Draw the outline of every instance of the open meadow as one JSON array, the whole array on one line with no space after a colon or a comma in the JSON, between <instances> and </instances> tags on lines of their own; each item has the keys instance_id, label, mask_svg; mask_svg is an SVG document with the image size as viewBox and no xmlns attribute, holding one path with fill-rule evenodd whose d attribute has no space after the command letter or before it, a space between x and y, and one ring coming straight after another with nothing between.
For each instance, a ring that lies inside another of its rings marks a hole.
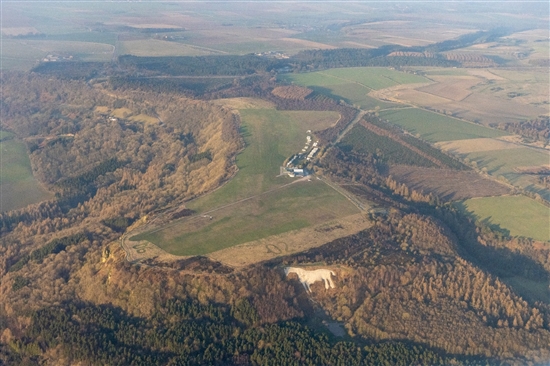
<instances>
[{"instance_id":1,"label":"open meadow","mask_svg":"<svg viewBox=\"0 0 550 366\"><path fill-rule=\"evenodd\" d=\"M501 196L499 197L490 197L470 199L459 204L460 208L472 214L479 220L484 221L491 225L497 225L501 228L509 231L511 236L523 236L532 238L537 240L546 241L550 241L550 208L534 200L524 196Z\"/></svg>"},{"instance_id":2,"label":"open meadow","mask_svg":"<svg viewBox=\"0 0 550 366\"><path fill-rule=\"evenodd\" d=\"M39 202L52 196L42 188L33 176L27 151L24 143L16 140L0 141L0 212L21 208L33 203ZM2 137L6 136L6 132L2 132Z\"/></svg>"},{"instance_id":3,"label":"open meadow","mask_svg":"<svg viewBox=\"0 0 550 366\"><path fill-rule=\"evenodd\" d=\"M279 176L279 168L286 158L299 151L305 143L308 130L319 130L334 124L340 116L335 112L279 111L272 109L245 109L240 111L242 122L242 132L245 139L246 147L237 157L238 174L227 183L215 191L188 203L187 207L195 211L196 215L178 220L158 229L135 236L130 240L146 240L173 254L182 255L192 255L205 254L244 243L287 232L304 228L359 213L358 209L342 195L322 181L315 178L298 181L287 176Z\"/></svg>"}]
</instances>

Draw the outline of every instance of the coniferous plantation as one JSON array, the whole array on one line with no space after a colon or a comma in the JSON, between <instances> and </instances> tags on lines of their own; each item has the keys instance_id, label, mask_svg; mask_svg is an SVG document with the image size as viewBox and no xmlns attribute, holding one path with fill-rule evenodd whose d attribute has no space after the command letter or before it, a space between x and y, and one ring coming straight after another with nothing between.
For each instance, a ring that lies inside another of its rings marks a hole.
<instances>
[{"instance_id":1,"label":"coniferous plantation","mask_svg":"<svg viewBox=\"0 0 550 366\"><path fill-rule=\"evenodd\" d=\"M0 171L0 365L543 365L550 362L550 242L513 234L506 226L466 211L464 200L496 196L532 196L547 209L548 167L523 163L498 178L466 155L503 146L512 152L532 146L541 155L548 142L548 116L486 124L487 134L463 140L485 126L463 118L462 111L448 110L433 116L456 122L457 140L434 141L424 130L412 131L405 121L393 125L384 111L430 111L413 97L442 91L433 86L449 75L468 87L464 100L502 91L492 84L516 78L514 59L500 59L495 50L523 44L508 37L527 31L523 19L502 28L500 21L469 17L447 35L414 42L392 34L364 44L380 30L387 16L375 8L371 19L331 20L296 18L258 23L250 13L245 33L265 32L253 42L236 43L242 51L229 52L208 33L239 35L238 15L212 20L216 12L206 4L206 17L195 24L185 12L185 28L163 23L155 16L138 25L88 20L86 33L51 34L11 27L4 31L9 48L17 42L47 42L56 47L67 38L76 51L52 51L26 70L1 69L0 156L18 169ZM162 245L162 240L181 245L187 234L227 236L226 222L237 222L234 232L258 239L198 256L178 256ZM25 180L34 180L47 194L28 205L4 210L5 191L15 200L25 195ZM324 279L310 282L287 270L290 266L308 271L329 270L332 286ZM466 68L461 56L480 51L495 69ZM107 59L97 50L87 55L76 43L99 47L89 39L109 41L113 59ZM158 43L167 50L184 49L191 55L141 54ZM413 10L397 7L394 27L406 27ZM322 74L326 69L363 67L361 79L341 73ZM285 35L268 51L248 52L273 38L272 33ZM15 159L5 142L20 144L29 160ZM524 174L535 183L525 188L515 183L512 174ZM252 227L261 216L280 231ZM160 4L165 14L177 15L176 4ZM530 93L503 90L501 94L521 99ZM286 42L292 45L289 52L273 51ZM474 74L484 78L483 84L470 84ZM290 76L307 72L302 83ZM355 101L348 90L361 90ZM405 89L406 84L418 83L417 89ZM535 37L533 54L542 41ZM413 101L402 102L399 92ZM510 56L521 61L524 54Z\"/></svg>"}]
</instances>

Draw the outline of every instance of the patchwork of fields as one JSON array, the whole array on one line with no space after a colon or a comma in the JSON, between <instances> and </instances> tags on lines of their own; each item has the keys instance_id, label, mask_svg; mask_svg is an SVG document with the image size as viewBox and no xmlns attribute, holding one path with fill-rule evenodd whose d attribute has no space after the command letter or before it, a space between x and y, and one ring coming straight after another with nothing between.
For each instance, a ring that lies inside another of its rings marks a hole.
<instances>
[{"instance_id":1,"label":"patchwork of fields","mask_svg":"<svg viewBox=\"0 0 550 366\"><path fill-rule=\"evenodd\" d=\"M294 74L282 75L280 79L299 85L309 87L319 92L342 98L351 104L357 105L364 109L373 109L377 106L382 109L398 106L395 104L378 100L368 96L370 91L391 87L396 85L409 84L426 83L430 80L418 75L400 72L380 67L354 67L350 68L332 69L323 71L301 74Z\"/></svg>"},{"instance_id":2,"label":"patchwork of fields","mask_svg":"<svg viewBox=\"0 0 550 366\"><path fill-rule=\"evenodd\" d=\"M379 107L381 117L447 152L454 155L495 178L537 194L546 199L550 199L550 191L539 184L536 176L523 173L521 168L549 165L550 157L548 151L523 145L517 142L503 139L508 133L469 121L480 118L482 123L487 123L526 119L542 111L533 97L542 94L536 88L545 85L544 77L536 72L530 76L524 72L501 70L451 69L426 70L426 77L380 68L349 68L286 76L286 80L347 101L364 109ZM415 167L395 166L390 169L390 174L414 188L455 200L476 197L504 195L511 190L506 186L472 172L459 172ZM342 148L366 149L370 152L383 151L388 162L430 166L411 154L404 155L402 146L381 136L377 136L356 127L341 141ZM485 207L485 215L493 208L501 211L506 203L512 204L505 210L514 210L515 200L506 200L497 207L493 205ZM527 226L520 235L530 236L531 228L533 237L542 238L541 234L532 226ZM520 87L525 91L520 96L533 94L529 98L515 99L508 96ZM433 108L446 113L439 113L420 108L416 106ZM518 85L530 79L535 80L534 85ZM506 228L511 221L501 220L501 224ZM543 212L542 218L548 218L548 212ZM450 117L447 113L451 113L462 118Z\"/></svg>"}]
</instances>

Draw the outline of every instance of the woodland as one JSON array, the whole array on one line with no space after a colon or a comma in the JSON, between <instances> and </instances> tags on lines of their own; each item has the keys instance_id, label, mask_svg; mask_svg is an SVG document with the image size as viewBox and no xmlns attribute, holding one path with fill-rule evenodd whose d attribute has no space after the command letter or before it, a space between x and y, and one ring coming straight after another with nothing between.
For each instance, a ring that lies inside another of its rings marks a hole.
<instances>
[{"instance_id":1,"label":"woodland","mask_svg":"<svg viewBox=\"0 0 550 366\"><path fill-rule=\"evenodd\" d=\"M374 113L366 114L349 135L336 145L335 140L359 112L353 106L315 91L279 85L273 71L289 64L297 70L360 65L425 62L451 67L457 62L434 58L386 56L393 51L438 52L478 43L505 34L500 30L473 34L421 48L390 47L371 50L305 51L284 62L251 55L195 58L120 58L119 64L105 69L94 63L44 63L31 73L2 72L1 128L26 143L35 177L56 197L16 210L0 213L0 296L0 364L181 365L207 364L262 365L408 365L412 364L501 365L545 364L550 358L550 302L517 283L548 283L550 272L550 249L535 240L511 236L505 230L472 219L438 196L413 189L386 174L392 164L464 171L471 169L463 163L390 125ZM235 157L243 148L239 113L210 101L230 97L252 97L267 100L281 110L336 110L341 115L337 124L315 134L325 147L319 159L309 167L384 211L368 214L373 227L307 251L238 269L201 257L185 258L166 263L154 259L138 264L128 262L118 240L129 226L172 208L186 216L185 203L222 185L236 173ZM325 291L318 282L309 298L299 283L285 278L281 267L313 265L334 268L336 288ZM151 75L231 75L231 82L186 83L175 78L167 83ZM539 120L520 126L498 126L536 138L547 135L548 121ZM338 322L348 333L344 338L335 337L320 325L323 318ZM130 118L146 115L147 123ZM112 118L115 110L123 117Z\"/></svg>"}]
</instances>

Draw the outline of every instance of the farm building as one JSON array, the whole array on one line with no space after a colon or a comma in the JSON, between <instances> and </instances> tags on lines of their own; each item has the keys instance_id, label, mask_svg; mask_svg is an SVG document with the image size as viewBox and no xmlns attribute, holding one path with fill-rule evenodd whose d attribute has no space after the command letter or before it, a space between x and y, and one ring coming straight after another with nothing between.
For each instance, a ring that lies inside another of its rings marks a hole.
<instances>
[{"instance_id":1,"label":"farm building","mask_svg":"<svg viewBox=\"0 0 550 366\"><path fill-rule=\"evenodd\" d=\"M286 171L290 178L291 177L302 177L306 176L310 174L307 170L303 169L295 168L290 168L292 169L287 168Z\"/></svg>"},{"instance_id":2,"label":"farm building","mask_svg":"<svg viewBox=\"0 0 550 366\"><path fill-rule=\"evenodd\" d=\"M314 147L308 155L307 158L308 161L311 160L312 157L316 154L319 149L320 148L316 147L315 148Z\"/></svg>"}]
</instances>

